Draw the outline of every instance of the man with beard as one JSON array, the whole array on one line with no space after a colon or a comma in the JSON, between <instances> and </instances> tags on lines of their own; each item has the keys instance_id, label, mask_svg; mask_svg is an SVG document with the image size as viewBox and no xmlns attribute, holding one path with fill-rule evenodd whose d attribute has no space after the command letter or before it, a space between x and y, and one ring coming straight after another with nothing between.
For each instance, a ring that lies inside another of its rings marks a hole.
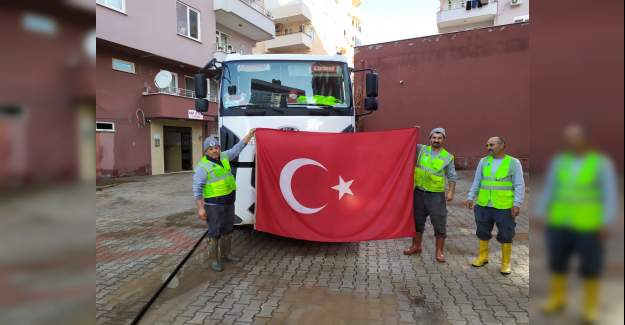
<instances>
[{"instance_id":1,"label":"man with beard","mask_svg":"<svg viewBox=\"0 0 625 325\"><path fill-rule=\"evenodd\" d=\"M497 240L501 243L502 251L502 258L500 272L503 276L511 273L511 259L512 241L514 237L516 224L515 219L520 213L520 208L523 202L525 189L522 167L519 160L505 153L506 145L505 140L501 137L492 137L487 142L488 156L481 159L477 167L473 183L464 206L470 209L474 209L476 224L476 234L479 239L479 255L471 265L475 267L482 267L488 263L489 241L492 237L492 230L496 223L498 231ZM473 200L477 200L475 205Z\"/></svg>"},{"instance_id":2,"label":"man with beard","mask_svg":"<svg viewBox=\"0 0 625 325\"><path fill-rule=\"evenodd\" d=\"M427 217L430 216L430 221L434 229L436 241L435 259L441 263L445 262L444 251L444 246L446 235L446 226L447 214L446 201L453 200L455 189L455 182L457 178L454 165L454 156L445 150L443 146L446 139L446 131L442 128L435 128L430 133L430 146L419 145L414 174L414 212L416 231L416 235L413 239L412 246L403 251L405 255L419 254L422 250L422 238ZM449 185L449 191L445 193L446 179Z\"/></svg>"}]
</instances>

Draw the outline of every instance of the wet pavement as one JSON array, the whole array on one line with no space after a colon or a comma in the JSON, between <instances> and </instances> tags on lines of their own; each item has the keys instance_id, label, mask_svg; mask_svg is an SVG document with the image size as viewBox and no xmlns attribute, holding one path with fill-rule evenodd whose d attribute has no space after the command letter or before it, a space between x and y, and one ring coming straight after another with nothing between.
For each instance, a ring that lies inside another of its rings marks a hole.
<instances>
[{"instance_id":1,"label":"wet pavement","mask_svg":"<svg viewBox=\"0 0 625 325\"><path fill-rule=\"evenodd\" d=\"M25 192L12 192L7 195L0 195L0 324L87 324L94 323L94 295L95 268L93 240L96 234L93 225L94 196L92 184L58 184L54 187L31 189Z\"/></svg>"},{"instance_id":2,"label":"wet pavement","mask_svg":"<svg viewBox=\"0 0 625 325\"><path fill-rule=\"evenodd\" d=\"M436 263L434 259L434 240L431 225L427 225L423 253L419 256L406 256L401 253L410 243L410 238L342 244L319 243L283 238L255 231L248 226L235 229L233 252L243 258L241 262L226 265L224 273L213 273L208 266L205 241L201 244L142 320L142 324L469 324L511 324L528 323L529 280L528 221L525 207L517 222L517 235L513 251L513 273L506 277L499 273L500 245L492 239L490 265L477 269L469 266L477 246L472 212L461 207L472 178L473 172L459 172L462 178L457 185L457 196L449 206L446 264ZM190 190L192 174L177 174L139 179L135 181L102 188L97 192L96 251L96 319L98 324L128 324L204 233L206 227L194 214Z\"/></svg>"}]
</instances>

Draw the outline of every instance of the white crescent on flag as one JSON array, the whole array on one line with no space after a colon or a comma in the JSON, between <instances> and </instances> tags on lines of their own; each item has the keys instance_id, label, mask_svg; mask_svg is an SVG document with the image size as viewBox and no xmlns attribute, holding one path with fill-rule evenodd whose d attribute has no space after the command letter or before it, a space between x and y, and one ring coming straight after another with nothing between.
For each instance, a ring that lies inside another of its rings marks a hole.
<instances>
[{"instance_id":1,"label":"white crescent on flag","mask_svg":"<svg viewBox=\"0 0 625 325\"><path fill-rule=\"evenodd\" d=\"M298 158L288 162L282 169L280 175L280 187L282 195L289 206L294 210L302 214L313 214L319 212L328 205L326 204L317 208L312 208L302 205L295 197L292 190L292 178L296 171L300 168L307 165L313 165L321 168L327 172L327 169L320 163L314 160L307 158ZM341 176L339 176L339 184L331 188L339 192L339 201L346 194L354 195L350 189L350 187L354 180L352 180L345 182Z\"/></svg>"},{"instance_id":2,"label":"white crescent on flag","mask_svg":"<svg viewBox=\"0 0 625 325\"><path fill-rule=\"evenodd\" d=\"M291 182L294 174L301 166L312 165L317 166L327 171L327 169L320 163L314 160L306 158L299 158L289 161L283 168L280 174L280 188L284 198L290 207L301 214L313 214L322 210L327 204L317 208L310 208L303 205L296 199L292 191Z\"/></svg>"}]
</instances>

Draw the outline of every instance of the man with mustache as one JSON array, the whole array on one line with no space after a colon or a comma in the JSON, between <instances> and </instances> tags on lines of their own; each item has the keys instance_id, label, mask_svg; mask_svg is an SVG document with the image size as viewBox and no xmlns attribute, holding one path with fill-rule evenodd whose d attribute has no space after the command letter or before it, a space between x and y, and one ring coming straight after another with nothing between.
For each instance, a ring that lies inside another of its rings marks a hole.
<instances>
[{"instance_id":1,"label":"man with mustache","mask_svg":"<svg viewBox=\"0 0 625 325\"><path fill-rule=\"evenodd\" d=\"M419 145L414 175L414 212L416 231L416 235L413 239L412 246L403 251L405 255L419 254L422 250L421 243L427 217L430 216L430 221L433 226L436 240L436 250L435 257L437 261L441 263L445 262L444 249L446 234L446 226L447 214L446 201L452 201L455 190L455 183L457 178L454 166L454 156L445 150L444 145L446 138L446 131L442 128L435 128L430 133L430 146ZM449 188L447 195L445 191L446 180Z\"/></svg>"},{"instance_id":2,"label":"man with mustache","mask_svg":"<svg viewBox=\"0 0 625 325\"><path fill-rule=\"evenodd\" d=\"M471 264L475 267L482 267L488 263L489 241L492 237L493 225L497 225L498 232L497 239L501 244L502 250L502 258L500 272L503 276L511 273L511 259L512 241L515 234L516 223L515 219L520 213L520 208L523 202L525 189L522 167L519 160L505 153L506 145L505 140L501 137L493 137L487 140L488 156L481 159L477 167L474 180L465 203L465 208L474 209L476 224L476 234L479 239L479 255ZM476 205L473 200L477 200Z\"/></svg>"},{"instance_id":3,"label":"man with mustache","mask_svg":"<svg viewBox=\"0 0 625 325\"><path fill-rule=\"evenodd\" d=\"M203 143L204 155L195 170L192 188L199 219L206 222L208 226L208 250L210 262L210 268L215 272L223 271L223 262L238 262L240 258L231 254L233 226L234 222L234 204L236 197L236 181L231 168L230 162L238 157L240 153L255 135L255 129L251 129L242 139L229 150L221 151L221 146L218 139L211 137L206 138Z\"/></svg>"}]
</instances>

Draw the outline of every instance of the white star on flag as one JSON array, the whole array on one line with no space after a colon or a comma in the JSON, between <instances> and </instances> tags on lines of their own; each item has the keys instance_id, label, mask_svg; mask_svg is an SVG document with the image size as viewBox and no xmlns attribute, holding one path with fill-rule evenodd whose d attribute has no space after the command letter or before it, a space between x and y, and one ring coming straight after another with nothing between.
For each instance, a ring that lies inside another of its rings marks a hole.
<instances>
[{"instance_id":1,"label":"white star on flag","mask_svg":"<svg viewBox=\"0 0 625 325\"><path fill-rule=\"evenodd\" d=\"M339 178L339 184L331 188L338 191L339 199L339 200L346 194L354 195L351 190L350 187L354 180L347 181L347 183L340 175Z\"/></svg>"}]
</instances>

